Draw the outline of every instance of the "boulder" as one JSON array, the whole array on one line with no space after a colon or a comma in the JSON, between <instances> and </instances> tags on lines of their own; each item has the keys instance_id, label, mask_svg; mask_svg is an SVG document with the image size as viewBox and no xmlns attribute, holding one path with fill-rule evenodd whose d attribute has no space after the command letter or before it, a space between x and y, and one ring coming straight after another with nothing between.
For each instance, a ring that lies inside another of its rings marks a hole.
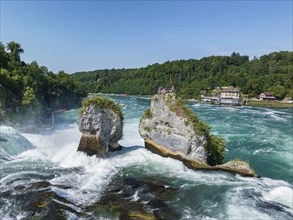
<instances>
[{"instance_id":1,"label":"boulder","mask_svg":"<svg viewBox=\"0 0 293 220\"><path fill-rule=\"evenodd\" d=\"M151 105L150 109L146 111L144 115L140 121L139 128L139 132L142 137L146 140L147 139L151 140L156 143L173 152L177 152L186 158L193 159L202 162L207 163L207 159L208 153L205 148L207 144L207 138L205 134L197 131L187 116L182 112L177 112L178 105L175 95L171 93L167 93L166 95L155 95L152 99Z\"/></svg>"},{"instance_id":2,"label":"boulder","mask_svg":"<svg viewBox=\"0 0 293 220\"><path fill-rule=\"evenodd\" d=\"M106 157L109 151L113 151L122 149L118 142L122 138L123 132L123 116L119 106L112 101L108 99L100 97L93 97L91 100L87 100L83 103L84 107L81 114L78 124L79 130L83 133L78 147L78 151L82 151L88 154L89 156L96 155L100 157Z\"/></svg>"},{"instance_id":3,"label":"boulder","mask_svg":"<svg viewBox=\"0 0 293 220\"><path fill-rule=\"evenodd\" d=\"M227 172L239 174L243 176L254 177L258 177L258 176L255 172L250 166L247 162L236 159L237 160L232 160L227 162L227 163L220 165L215 166L221 170L226 171L228 171Z\"/></svg>"}]
</instances>

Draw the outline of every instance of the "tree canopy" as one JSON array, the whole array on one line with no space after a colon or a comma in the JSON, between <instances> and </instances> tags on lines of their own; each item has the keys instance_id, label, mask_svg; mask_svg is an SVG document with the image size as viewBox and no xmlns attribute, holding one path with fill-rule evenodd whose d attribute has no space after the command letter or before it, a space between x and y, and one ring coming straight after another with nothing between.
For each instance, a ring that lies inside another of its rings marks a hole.
<instances>
[{"instance_id":1,"label":"tree canopy","mask_svg":"<svg viewBox=\"0 0 293 220\"><path fill-rule=\"evenodd\" d=\"M86 92L81 88L80 83L76 81L63 71L56 74L52 72L48 71L47 67L38 65L36 61L27 64L26 62L21 61L20 54L24 52L20 44L12 41L5 46L0 41L0 112L1 120L18 116L17 118L23 118L24 115L31 119L40 121L43 118L47 111L54 111L60 109L76 107L81 105L81 97L86 96Z\"/></svg>"},{"instance_id":2,"label":"tree canopy","mask_svg":"<svg viewBox=\"0 0 293 220\"><path fill-rule=\"evenodd\" d=\"M199 96L201 90L206 90L210 93L215 87L230 86L239 87L242 93L246 94L250 97L254 97L258 95L262 92L272 92L276 97L280 99L293 96L293 52L282 51L273 53L249 60L249 56L242 56L238 53L232 53L231 56L215 56L205 57L199 60L194 59L184 60L168 61L162 64L153 64L146 67L133 69L112 69L98 70L87 72L78 72L71 75L72 78L79 81L84 89L88 92L116 93L134 95L150 95L154 94L159 86L167 87L170 82L170 78L178 94L185 98L195 98Z\"/></svg>"}]
</instances>

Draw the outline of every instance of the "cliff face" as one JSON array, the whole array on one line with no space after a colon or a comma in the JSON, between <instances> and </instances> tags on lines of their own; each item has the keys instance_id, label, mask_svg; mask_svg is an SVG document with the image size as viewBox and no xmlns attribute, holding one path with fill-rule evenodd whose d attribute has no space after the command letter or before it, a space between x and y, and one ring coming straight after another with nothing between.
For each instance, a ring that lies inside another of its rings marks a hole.
<instances>
[{"instance_id":1,"label":"cliff face","mask_svg":"<svg viewBox=\"0 0 293 220\"><path fill-rule=\"evenodd\" d=\"M207 144L207 139L205 135L198 132L194 129L193 125L189 120L184 114L180 115L176 110L177 101L175 95L171 93L167 93L166 95L155 95L152 99L150 109L144 115L140 121L139 128L139 132L141 136L145 139L150 139L157 143L174 152L180 153L184 157L202 162L207 164L207 152L205 148Z\"/></svg>"},{"instance_id":2,"label":"cliff face","mask_svg":"<svg viewBox=\"0 0 293 220\"><path fill-rule=\"evenodd\" d=\"M107 156L107 152L120 149L121 147L117 142L122 138L123 132L123 125L121 116L109 108L105 106L93 102L84 108L84 109L78 123L79 129L83 134L78 147L78 151L82 151L90 155L95 155L103 157ZM113 101L107 100L108 103Z\"/></svg>"}]
</instances>

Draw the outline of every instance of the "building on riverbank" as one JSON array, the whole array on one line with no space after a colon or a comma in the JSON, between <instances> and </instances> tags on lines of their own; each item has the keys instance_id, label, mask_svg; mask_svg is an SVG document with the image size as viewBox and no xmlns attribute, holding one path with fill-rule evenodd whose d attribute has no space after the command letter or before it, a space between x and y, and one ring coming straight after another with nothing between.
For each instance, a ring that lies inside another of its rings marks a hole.
<instances>
[{"instance_id":1,"label":"building on riverbank","mask_svg":"<svg viewBox=\"0 0 293 220\"><path fill-rule=\"evenodd\" d=\"M272 101L276 100L276 97L271 94L273 93L268 92L265 92L261 93L259 98L261 99L259 100L266 101Z\"/></svg>"},{"instance_id":2,"label":"building on riverbank","mask_svg":"<svg viewBox=\"0 0 293 220\"><path fill-rule=\"evenodd\" d=\"M228 87L226 87L222 89L220 97L220 104L223 105L229 105L238 106L242 105L242 99L240 97L240 93L238 89L232 86Z\"/></svg>"}]
</instances>

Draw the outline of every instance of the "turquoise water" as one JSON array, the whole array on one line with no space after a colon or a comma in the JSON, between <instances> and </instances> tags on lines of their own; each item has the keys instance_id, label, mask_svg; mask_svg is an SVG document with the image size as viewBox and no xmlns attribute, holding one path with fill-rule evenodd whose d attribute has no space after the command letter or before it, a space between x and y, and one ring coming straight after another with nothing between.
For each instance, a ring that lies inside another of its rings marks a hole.
<instances>
[{"instance_id":1,"label":"turquoise water","mask_svg":"<svg viewBox=\"0 0 293 220\"><path fill-rule=\"evenodd\" d=\"M148 213L152 213L158 219L293 219L293 170L292 109L271 109L244 107L224 107L187 103L189 107L212 126L212 132L224 138L227 144L226 160L238 158L249 162L261 178L247 178L232 175L227 173L195 171L187 169L181 162L168 158L163 158L144 149L143 142L138 133L138 127L139 119L144 110L150 106L150 99L139 97L129 97L111 96L118 104L123 104L125 117L124 130L124 137L119 143L125 147L121 152L113 153L110 158L104 159L89 157L82 153L76 151L81 135L77 128L78 110L72 110L59 115L57 127L54 131L41 134L23 134L36 147L12 157L9 161L1 162L1 185L0 218L5 219L26 219L37 216L42 219L126 219L122 216L127 212L142 210Z\"/></svg>"},{"instance_id":2,"label":"turquoise water","mask_svg":"<svg viewBox=\"0 0 293 220\"><path fill-rule=\"evenodd\" d=\"M236 158L244 160L250 163L257 173L261 176L269 177L275 179L279 179L287 181L292 184L293 180L293 109L271 109L247 107L222 107L206 105L189 105L200 117L211 125L213 133L222 137L226 140L227 146L225 161Z\"/></svg>"},{"instance_id":3,"label":"turquoise water","mask_svg":"<svg viewBox=\"0 0 293 220\"><path fill-rule=\"evenodd\" d=\"M293 109L276 109L245 107L224 107L212 105L187 103L187 106L193 110L201 119L207 122L211 125L213 134L218 135L225 139L227 146L225 161L237 158L249 162L258 175L287 181L293 184ZM133 97L127 97L111 96L117 102L126 105L124 112L126 120L138 119L142 114L145 109L149 107L150 103L150 99Z\"/></svg>"}]
</instances>

